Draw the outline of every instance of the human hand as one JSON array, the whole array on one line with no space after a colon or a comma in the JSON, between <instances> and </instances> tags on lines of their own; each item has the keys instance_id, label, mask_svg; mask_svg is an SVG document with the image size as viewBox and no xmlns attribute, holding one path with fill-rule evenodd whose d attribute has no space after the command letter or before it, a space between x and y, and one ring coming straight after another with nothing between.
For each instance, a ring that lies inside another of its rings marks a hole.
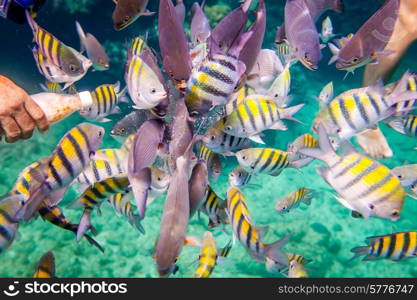
<instances>
[{"instance_id":1,"label":"human hand","mask_svg":"<svg viewBox=\"0 0 417 300\"><path fill-rule=\"evenodd\" d=\"M36 126L41 132L45 132L48 129L49 125L44 113L40 108L30 97L27 93L13 82L4 76L0 75L0 140L4 134L6 137L6 142L11 143L15 142L20 139L27 139L31 137Z\"/></svg>"}]
</instances>

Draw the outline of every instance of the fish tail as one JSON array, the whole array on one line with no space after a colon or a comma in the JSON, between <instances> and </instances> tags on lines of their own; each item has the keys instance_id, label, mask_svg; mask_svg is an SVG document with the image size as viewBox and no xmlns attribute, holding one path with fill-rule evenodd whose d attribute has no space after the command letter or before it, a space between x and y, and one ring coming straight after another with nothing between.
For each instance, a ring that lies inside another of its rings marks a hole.
<instances>
[{"instance_id":1,"label":"fish tail","mask_svg":"<svg viewBox=\"0 0 417 300\"><path fill-rule=\"evenodd\" d=\"M406 134L405 131L403 120L400 118L393 118L387 122L387 125L396 131L402 134Z\"/></svg>"},{"instance_id":2,"label":"fish tail","mask_svg":"<svg viewBox=\"0 0 417 300\"><path fill-rule=\"evenodd\" d=\"M338 60L338 57L340 50L337 46L332 43L328 43L329 48L333 55L329 62L328 61L328 65L330 65L334 63Z\"/></svg>"},{"instance_id":3,"label":"fish tail","mask_svg":"<svg viewBox=\"0 0 417 300\"><path fill-rule=\"evenodd\" d=\"M351 249L351 252L355 253L354 256L347 262L350 262L359 257L365 255L369 253L369 246L363 246L359 247L355 247Z\"/></svg>"},{"instance_id":4,"label":"fish tail","mask_svg":"<svg viewBox=\"0 0 417 300\"><path fill-rule=\"evenodd\" d=\"M279 110L281 120L282 119L286 119L301 123L303 124L304 123L294 118L293 115L297 113L304 105L305 104L300 104L298 105Z\"/></svg>"},{"instance_id":5,"label":"fish tail","mask_svg":"<svg viewBox=\"0 0 417 300\"><path fill-rule=\"evenodd\" d=\"M134 226L140 233L145 234L145 231L141 223L139 222L142 220L139 215L132 215L134 214L130 215L128 219L130 224Z\"/></svg>"},{"instance_id":6,"label":"fish tail","mask_svg":"<svg viewBox=\"0 0 417 300\"><path fill-rule=\"evenodd\" d=\"M104 249L97 241L87 234L85 232L84 236L90 244L94 246L99 249L102 253L104 253Z\"/></svg>"},{"instance_id":7,"label":"fish tail","mask_svg":"<svg viewBox=\"0 0 417 300\"><path fill-rule=\"evenodd\" d=\"M400 102L408 101L409 100L416 99L417 97L417 92L408 91L407 86L409 80L411 76L414 76L408 71L406 71L397 84L392 92L387 96L386 97L387 101L391 103L391 105L394 105Z\"/></svg>"},{"instance_id":8,"label":"fish tail","mask_svg":"<svg viewBox=\"0 0 417 300\"><path fill-rule=\"evenodd\" d=\"M85 208L83 214L81 218L80 224L78 226L76 234L77 238L78 243L88 230L92 229L93 227L91 223L91 214L92 210L87 208Z\"/></svg>"},{"instance_id":9,"label":"fish tail","mask_svg":"<svg viewBox=\"0 0 417 300\"><path fill-rule=\"evenodd\" d=\"M288 266L289 263L287 255L283 252L281 248L287 243L290 236L291 235L286 235L286 236L279 240L273 243L265 245L265 251L267 258L271 259L271 260L284 266Z\"/></svg>"},{"instance_id":10,"label":"fish tail","mask_svg":"<svg viewBox=\"0 0 417 300\"><path fill-rule=\"evenodd\" d=\"M336 155L336 154L332 146L329 138L327 134L326 130L322 124L320 124L318 130L318 134L319 148L308 148L300 149L299 152L300 153L304 155L318 159L326 162L330 162Z\"/></svg>"}]
</instances>

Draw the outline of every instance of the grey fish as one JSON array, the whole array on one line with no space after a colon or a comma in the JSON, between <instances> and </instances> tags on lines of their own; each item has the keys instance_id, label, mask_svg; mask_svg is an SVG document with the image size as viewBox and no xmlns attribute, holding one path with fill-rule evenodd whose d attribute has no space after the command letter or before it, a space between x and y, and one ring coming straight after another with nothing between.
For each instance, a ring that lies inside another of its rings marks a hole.
<instances>
[{"instance_id":1,"label":"grey fish","mask_svg":"<svg viewBox=\"0 0 417 300\"><path fill-rule=\"evenodd\" d=\"M191 29L190 27L191 33L191 41L193 45L197 45L197 44L205 42L210 37L211 33L211 29L209 21L203 10L205 2L204 0L201 7L198 2L195 2L192 7L192 12Z\"/></svg>"},{"instance_id":2,"label":"grey fish","mask_svg":"<svg viewBox=\"0 0 417 300\"><path fill-rule=\"evenodd\" d=\"M183 0L176 0L176 3L175 10L180 21L182 25L183 24L185 19L186 11L185 4L184 6Z\"/></svg>"},{"instance_id":3,"label":"grey fish","mask_svg":"<svg viewBox=\"0 0 417 300\"><path fill-rule=\"evenodd\" d=\"M154 257L160 277L167 277L175 271L176 266L175 264L182 250L186 236L190 213L190 208L188 184L188 176L192 162L197 159L192 154L192 150L193 142L188 147L188 148L182 156L178 157L175 163L177 167L173 173L166 197L161 222L159 236L155 248Z\"/></svg>"},{"instance_id":4,"label":"grey fish","mask_svg":"<svg viewBox=\"0 0 417 300\"><path fill-rule=\"evenodd\" d=\"M319 62L322 57L320 49L320 45L319 36L313 19L309 12L308 8L303 0L288 0L285 6L285 33L290 46L299 60L303 63L304 66L311 70L317 70Z\"/></svg>"},{"instance_id":5,"label":"grey fish","mask_svg":"<svg viewBox=\"0 0 417 300\"><path fill-rule=\"evenodd\" d=\"M249 40L245 44L239 55L239 60L246 64L246 74L248 74L252 69L256 61L261 50L262 44L264 39L266 27L266 10L264 0L259 0L258 8L256 12L256 19L248 31L253 32L253 33Z\"/></svg>"},{"instance_id":6,"label":"grey fish","mask_svg":"<svg viewBox=\"0 0 417 300\"><path fill-rule=\"evenodd\" d=\"M85 34L80 24L76 21L76 26L77 30L80 40L81 50L81 54L85 49L87 52L88 58L92 61L94 69L98 71L102 71L110 69L110 60L103 47L93 35L89 33Z\"/></svg>"},{"instance_id":7,"label":"grey fish","mask_svg":"<svg viewBox=\"0 0 417 300\"><path fill-rule=\"evenodd\" d=\"M189 189L190 211L190 219L198 209L199 210L205 199L207 193L208 181L208 173L207 164L204 160L200 160L194 167L189 181Z\"/></svg>"},{"instance_id":8,"label":"grey fish","mask_svg":"<svg viewBox=\"0 0 417 300\"><path fill-rule=\"evenodd\" d=\"M166 72L178 89L183 90L188 79L191 73L192 66L187 39L184 32L183 26L178 16L171 0L160 0L159 10L158 27L159 44L161 52L163 64Z\"/></svg>"},{"instance_id":9,"label":"grey fish","mask_svg":"<svg viewBox=\"0 0 417 300\"><path fill-rule=\"evenodd\" d=\"M172 161L175 165L175 163L180 156L184 155L184 153L192 139L193 135L193 129L192 125L187 108L185 104L184 99L180 99L176 104L173 121L171 125L171 140L169 144L169 152L171 156Z\"/></svg>"},{"instance_id":10,"label":"grey fish","mask_svg":"<svg viewBox=\"0 0 417 300\"><path fill-rule=\"evenodd\" d=\"M135 133L143 124L145 122L150 118L150 113L145 110L135 110L124 117L115 124L112 129L109 135L116 137L127 137L130 135Z\"/></svg>"},{"instance_id":11,"label":"grey fish","mask_svg":"<svg viewBox=\"0 0 417 300\"><path fill-rule=\"evenodd\" d=\"M343 48L338 49L333 45L328 45L331 47L334 57L330 60L329 64L337 60L336 64L336 68L340 70L345 70L352 73L355 69L365 65L376 60L379 56L392 54L384 50L393 32L395 22L398 17L398 13L400 2L399 0L390 0L370 18L365 23L347 43ZM389 26L386 25L390 22Z\"/></svg>"},{"instance_id":12,"label":"grey fish","mask_svg":"<svg viewBox=\"0 0 417 300\"><path fill-rule=\"evenodd\" d=\"M343 13L344 11L344 5L342 1L343 0L304 0L310 12L310 14L315 21L325 12L329 10L332 10L338 13Z\"/></svg>"},{"instance_id":13,"label":"grey fish","mask_svg":"<svg viewBox=\"0 0 417 300\"><path fill-rule=\"evenodd\" d=\"M135 21L141 16L150 16L154 14L154 12L151 12L146 8L148 4L149 0L112 0L116 5L115 9L112 15L113 25L115 30L121 30L125 28L131 24Z\"/></svg>"},{"instance_id":14,"label":"grey fish","mask_svg":"<svg viewBox=\"0 0 417 300\"><path fill-rule=\"evenodd\" d=\"M211 36L212 41L222 50L227 51L231 47L234 42L243 31L247 22L248 18L248 12L252 2L252 0L244 0L241 6L237 8L224 17L217 25L214 29Z\"/></svg>"}]
</instances>

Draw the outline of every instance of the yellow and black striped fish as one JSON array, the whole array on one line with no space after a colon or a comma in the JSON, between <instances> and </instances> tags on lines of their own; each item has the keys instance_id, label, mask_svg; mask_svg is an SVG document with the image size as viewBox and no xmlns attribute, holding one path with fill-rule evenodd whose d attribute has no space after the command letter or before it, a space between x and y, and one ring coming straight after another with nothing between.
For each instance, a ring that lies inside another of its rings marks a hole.
<instances>
[{"instance_id":1,"label":"yellow and black striped fish","mask_svg":"<svg viewBox=\"0 0 417 300\"><path fill-rule=\"evenodd\" d=\"M72 208L81 208L92 209L97 206L101 205L102 202L108 199L112 196L119 193L124 193L128 192L130 183L128 178L126 174L122 174L120 175L111 177L99 182L96 182L85 190L81 196L73 203L69 206Z\"/></svg>"},{"instance_id":2,"label":"yellow and black striped fish","mask_svg":"<svg viewBox=\"0 0 417 300\"><path fill-rule=\"evenodd\" d=\"M55 278L55 259L53 254L50 250L42 256L36 268L33 278Z\"/></svg>"},{"instance_id":3,"label":"yellow and black striped fish","mask_svg":"<svg viewBox=\"0 0 417 300\"><path fill-rule=\"evenodd\" d=\"M34 38L34 42L38 45L39 50L56 66L63 70L67 74L72 76L76 76L85 73L83 62L77 56L74 50L63 43L51 34L37 24L32 18L28 12L26 12L28 22L32 30Z\"/></svg>"},{"instance_id":4,"label":"yellow and black striped fish","mask_svg":"<svg viewBox=\"0 0 417 300\"><path fill-rule=\"evenodd\" d=\"M265 235L267 227L257 227L253 226L248 210L247 204L243 194L238 188L232 187L227 191L227 208L230 222L232 226L234 237L239 240L248 252L255 260L266 263L268 259L280 264L284 267L288 265L288 259L285 254L281 252L281 249L287 241L288 238L286 237L271 244L266 244L261 241L263 235Z\"/></svg>"},{"instance_id":5,"label":"yellow and black striped fish","mask_svg":"<svg viewBox=\"0 0 417 300\"><path fill-rule=\"evenodd\" d=\"M222 170L222 166L221 159L218 153L216 153L210 149L203 143L199 143L197 146L198 150L197 156L200 160L204 160L206 162L208 170L209 180L211 182L213 182L218 181L217 180L220 175Z\"/></svg>"},{"instance_id":6,"label":"yellow and black striped fish","mask_svg":"<svg viewBox=\"0 0 417 300\"><path fill-rule=\"evenodd\" d=\"M238 161L240 166L250 173L265 173L272 176L276 176L280 175L282 171L286 168L291 167L297 167L296 163L290 160L290 155L286 152L278 149L268 148L248 148L240 151L236 153L236 157Z\"/></svg>"},{"instance_id":7,"label":"yellow and black striped fish","mask_svg":"<svg viewBox=\"0 0 417 300\"><path fill-rule=\"evenodd\" d=\"M417 137L417 116L415 115L408 115L403 118L399 117L389 121L388 125L395 130L400 133L411 137Z\"/></svg>"},{"instance_id":8,"label":"yellow and black striped fish","mask_svg":"<svg viewBox=\"0 0 417 300\"><path fill-rule=\"evenodd\" d=\"M204 213L209 217L209 221L208 228L213 228L218 226L223 225L229 224L229 221L226 210L227 202L216 194L210 186L208 186L207 191L206 198L200 209L200 211Z\"/></svg>"},{"instance_id":9,"label":"yellow and black striped fish","mask_svg":"<svg viewBox=\"0 0 417 300\"><path fill-rule=\"evenodd\" d=\"M198 116L206 113L214 106L226 104L227 100L232 94L242 74L239 74L239 60L232 55L214 54L211 58L201 64L200 68L192 74L187 84L185 100L190 115Z\"/></svg>"},{"instance_id":10,"label":"yellow and black striped fish","mask_svg":"<svg viewBox=\"0 0 417 300\"><path fill-rule=\"evenodd\" d=\"M352 260L365 254L363 261L382 259L388 259L394 261L399 261L405 258L413 257L417 257L417 232L413 231L408 231L406 232L399 232L391 234L379 236L368 237L366 241L369 246L356 247L351 250L355 255Z\"/></svg>"},{"instance_id":11,"label":"yellow and black striped fish","mask_svg":"<svg viewBox=\"0 0 417 300\"><path fill-rule=\"evenodd\" d=\"M94 183L102 181L110 177L116 176L127 172L126 168L127 160L127 153L119 149L104 149L96 152L95 156L96 158L91 160L87 167L84 170L77 178L76 181L80 184L93 185Z\"/></svg>"},{"instance_id":12,"label":"yellow and black striped fish","mask_svg":"<svg viewBox=\"0 0 417 300\"><path fill-rule=\"evenodd\" d=\"M70 231L76 234L78 230L78 224L73 224L70 220L66 218L62 211L60 207L56 205L50 206L44 202L39 209L39 213L44 220L46 220L52 224L63 229ZM90 244L98 248L102 252L104 253L104 250L100 244L87 234L85 232L84 236ZM92 233L95 234L95 229L91 228Z\"/></svg>"},{"instance_id":13,"label":"yellow and black striped fish","mask_svg":"<svg viewBox=\"0 0 417 300\"><path fill-rule=\"evenodd\" d=\"M229 185L233 187L243 187L248 185L251 178L252 178L252 174L248 172L240 166L236 166L231 172L228 176L229 181Z\"/></svg>"},{"instance_id":14,"label":"yellow and black striped fish","mask_svg":"<svg viewBox=\"0 0 417 300\"><path fill-rule=\"evenodd\" d=\"M250 139L239 137L234 136L228 134L223 131L225 118L218 122L211 128L207 130L202 139L206 146L211 150L215 152L220 154L224 154L228 155L232 151L239 150L250 147L251 143Z\"/></svg>"},{"instance_id":15,"label":"yellow and black striped fish","mask_svg":"<svg viewBox=\"0 0 417 300\"><path fill-rule=\"evenodd\" d=\"M46 182L47 189L51 191L68 186L87 166L89 164L91 156L97 151L102 141L104 134L104 129L101 127L86 123L82 123L69 131L61 140L49 159L46 168L47 177Z\"/></svg>"},{"instance_id":16,"label":"yellow and black striped fish","mask_svg":"<svg viewBox=\"0 0 417 300\"><path fill-rule=\"evenodd\" d=\"M310 263L312 260L305 257L301 255L293 253L287 253L288 260L291 262L292 261L296 261L301 264L304 265Z\"/></svg>"},{"instance_id":17,"label":"yellow and black striped fish","mask_svg":"<svg viewBox=\"0 0 417 300\"><path fill-rule=\"evenodd\" d=\"M48 198L51 202L55 204L59 202L68 187L83 170L88 164L92 156L99 147L102 141L104 134L104 128L87 123L83 123L68 131L60 141L52 154L47 158L40 160L38 166L29 172L35 177L36 184L31 185L30 197L25 206L17 214L18 219L28 220L34 215L45 198Z\"/></svg>"},{"instance_id":18,"label":"yellow and black striped fish","mask_svg":"<svg viewBox=\"0 0 417 300\"><path fill-rule=\"evenodd\" d=\"M216 242L210 231L205 231L199 257L199 264L195 272L194 278L208 278L211 274L216 264L218 255L217 253Z\"/></svg>"},{"instance_id":19,"label":"yellow and black striped fish","mask_svg":"<svg viewBox=\"0 0 417 300\"><path fill-rule=\"evenodd\" d=\"M105 122L110 120L105 118L106 117L111 114L119 113L121 109L117 106L119 103L119 101L123 99L125 91L120 92L120 81L115 84L107 84L101 85L91 92L92 100L92 105L87 108L87 109L80 111L80 115L81 115L87 119L94 120L100 122Z\"/></svg>"},{"instance_id":20,"label":"yellow and black striped fish","mask_svg":"<svg viewBox=\"0 0 417 300\"><path fill-rule=\"evenodd\" d=\"M318 146L318 142L316 138L315 138L310 134L304 134L296 139L288 146L287 151L288 152L294 153L298 152L298 150L306 148L315 148Z\"/></svg>"},{"instance_id":21,"label":"yellow and black striped fish","mask_svg":"<svg viewBox=\"0 0 417 300\"><path fill-rule=\"evenodd\" d=\"M199 264L195 272L194 278L208 278L212 273L219 259L220 258L224 258L228 256L231 250L232 246L231 240L225 247L221 249L217 249L215 240L210 231L205 231L202 243L199 258Z\"/></svg>"},{"instance_id":22,"label":"yellow and black striped fish","mask_svg":"<svg viewBox=\"0 0 417 300\"><path fill-rule=\"evenodd\" d=\"M22 170L14 186L10 192L12 194L21 194L25 195L30 196L31 184L33 179L32 176L31 171L36 168L40 165L39 162L34 162Z\"/></svg>"},{"instance_id":23,"label":"yellow and black striped fish","mask_svg":"<svg viewBox=\"0 0 417 300\"><path fill-rule=\"evenodd\" d=\"M338 194L337 199L340 203L349 209L358 212L365 218L373 216L395 221L399 219L405 199L406 193L399 180L390 169L376 161L369 158L357 152L353 151L344 155L338 155L334 150L323 126L319 126L319 143L320 149L308 148L300 150L302 154L324 161L328 167L322 167L316 170Z\"/></svg>"},{"instance_id":24,"label":"yellow and black striped fish","mask_svg":"<svg viewBox=\"0 0 417 300\"><path fill-rule=\"evenodd\" d=\"M224 126L224 131L231 135L239 137L248 137L259 143L263 143L260 139L259 134L263 131L268 129L281 130L287 130L286 126L282 121L282 119L289 119L294 120L293 115L301 109L305 105L302 104L286 108L280 108L272 97L261 95L248 95L242 103L238 105L236 109L227 117Z\"/></svg>"},{"instance_id":25,"label":"yellow and black striped fish","mask_svg":"<svg viewBox=\"0 0 417 300\"><path fill-rule=\"evenodd\" d=\"M133 55L140 56L144 49L149 49L148 45L146 44L147 36L143 37L139 36L140 37L135 37L132 41L130 47L130 51L131 55Z\"/></svg>"},{"instance_id":26,"label":"yellow and black striped fish","mask_svg":"<svg viewBox=\"0 0 417 300\"><path fill-rule=\"evenodd\" d=\"M131 204L130 199L133 198L133 194L130 192L128 193L118 193L112 196L108 199L108 201L110 205L115 211L117 215L121 215L127 218L130 224L136 228L140 231L143 230L143 229L140 223L140 216L134 213L134 206Z\"/></svg>"},{"instance_id":27,"label":"yellow and black striped fish","mask_svg":"<svg viewBox=\"0 0 417 300\"><path fill-rule=\"evenodd\" d=\"M78 228L77 235L77 240L80 240L86 231L92 228L91 221L91 213L96 206L100 213L100 206L104 201L108 199L112 196L119 193L127 193L129 189L130 182L126 174L122 174L117 176L111 177L99 182L94 183L92 186L88 187L78 199L69 205L69 207L74 208L85 208Z\"/></svg>"},{"instance_id":28,"label":"yellow and black striped fish","mask_svg":"<svg viewBox=\"0 0 417 300\"><path fill-rule=\"evenodd\" d=\"M328 106L321 109L314 120L313 128L316 132L320 124L324 126L329 135L337 135L342 139L347 139L369 128L374 127L378 122L388 118L397 112L394 105L417 97L417 92L404 91L402 87L404 86L410 77L410 74L406 72L403 76L400 82L391 94L387 95L382 87L369 87L351 90L344 92L329 102Z\"/></svg>"},{"instance_id":29,"label":"yellow and black striped fish","mask_svg":"<svg viewBox=\"0 0 417 300\"><path fill-rule=\"evenodd\" d=\"M314 196L313 191L310 189L303 187L289 194L283 198L278 200L275 209L278 213L287 213L291 210L299 206L301 202L306 203L304 204L309 205L311 204L311 200Z\"/></svg>"},{"instance_id":30,"label":"yellow and black striped fish","mask_svg":"<svg viewBox=\"0 0 417 300\"><path fill-rule=\"evenodd\" d=\"M13 195L5 198L0 201L0 253L3 253L12 243L16 235L19 224L15 217L17 212L21 209L24 203L27 199L27 195Z\"/></svg>"}]
</instances>

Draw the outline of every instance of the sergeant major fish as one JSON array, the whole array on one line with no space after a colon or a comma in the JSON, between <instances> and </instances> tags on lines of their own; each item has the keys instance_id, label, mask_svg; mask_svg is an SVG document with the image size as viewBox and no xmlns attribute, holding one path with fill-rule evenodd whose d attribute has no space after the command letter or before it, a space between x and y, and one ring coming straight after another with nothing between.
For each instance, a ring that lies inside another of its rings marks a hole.
<instances>
[{"instance_id":1,"label":"sergeant major fish","mask_svg":"<svg viewBox=\"0 0 417 300\"><path fill-rule=\"evenodd\" d=\"M250 256L259 262L266 262L267 258L272 260L284 266L288 265L288 259L285 254L281 252L281 248L284 246L289 237L285 237L271 244L265 244L262 240L266 232L266 227L257 227L253 226L247 207L246 201L241 191L237 188L231 187L227 193L227 209L231 226L232 224L234 238L239 240L239 241L245 248Z\"/></svg>"},{"instance_id":2,"label":"sergeant major fish","mask_svg":"<svg viewBox=\"0 0 417 300\"><path fill-rule=\"evenodd\" d=\"M120 91L120 81L115 84L107 84L101 85L91 92L92 100L92 105L87 108L85 108L80 111L80 115L87 119L99 122L107 122L111 120L106 118L108 115L112 114L121 113L120 108L116 105L118 105L120 101L127 101L124 97L126 90Z\"/></svg>"},{"instance_id":3,"label":"sergeant major fish","mask_svg":"<svg viewBox=\"0 0 417 300\"><path fill-rule=\"evenodd\" d=\"M63 196L69 185L84 169L88 164L91 158L98 149L102 141L104 134L104 128L86 123L82 123L67 132L65 136L61 139L56 148L50 156L40 161L38 166L31 171L31 175L37 183L31 186L30 196L24 207L18 212L17 217L26 220L30 219L37 210L44 199L48 197L53 204L57 204Z\"/></svg>"},{"instance_id":4,"label":"sergeant major fish","mask_svg":"<svg viewBox=\"0 0 417 300\"><path fill-rule=\"evenodd\" d=\"M309 205L311 204L311 200L314 196L313 192L311 189L305 188L301 188L287 195L283 198L278 200L276 204L275 209L278 213L288 213L293 209L299 206L301 202L306 203L304 204Z\"/></svg>"},{"instance_id":5,"label":"sergeant major fish","mask_svg":"<svg viewBox=\"0 0 417 300\"><path fill-rule=\"evenodd\" d=\"M365 219L373 216L381 218L393 220L399 220L406 194L398 178L388 168L377 162L354 151L341 156L335 153L332 147L324 126L319 126L319 141L320 149L310 148L300 150L300 153L324 161L329 167L321 167L317 169L319 175L341 196L337 196L337 200L343 205L349 209L360 213Z\"/></svg>"},{"instance_id":6,"label":"sergeant major fish","mask_svg":"<svg viewBox=\"0 0 417 300\"><path fill-rule=\"evenodd\" d=\"M366 240L367 246L356 247L350 250L355 254L351 260L361 256L365 255L363 261L369 261L381 259L388 259L394 261L399 261L406 258L412 257L416 257L417 253L417 232L413 231L409 231L405 232L400 232L379 236L368 237Z\"/></svg>"},{"instance_id":7,"label":"sergeant major fish","mask_svg":"<svg viewBox=\"0 0 417 300\"><path fill-rule=\"evenodd\" d=\"M55 276L55 259L53 254L50 250L42 256L36 268L33 278L54 278Z\"/></svg>"}]
</instances>

